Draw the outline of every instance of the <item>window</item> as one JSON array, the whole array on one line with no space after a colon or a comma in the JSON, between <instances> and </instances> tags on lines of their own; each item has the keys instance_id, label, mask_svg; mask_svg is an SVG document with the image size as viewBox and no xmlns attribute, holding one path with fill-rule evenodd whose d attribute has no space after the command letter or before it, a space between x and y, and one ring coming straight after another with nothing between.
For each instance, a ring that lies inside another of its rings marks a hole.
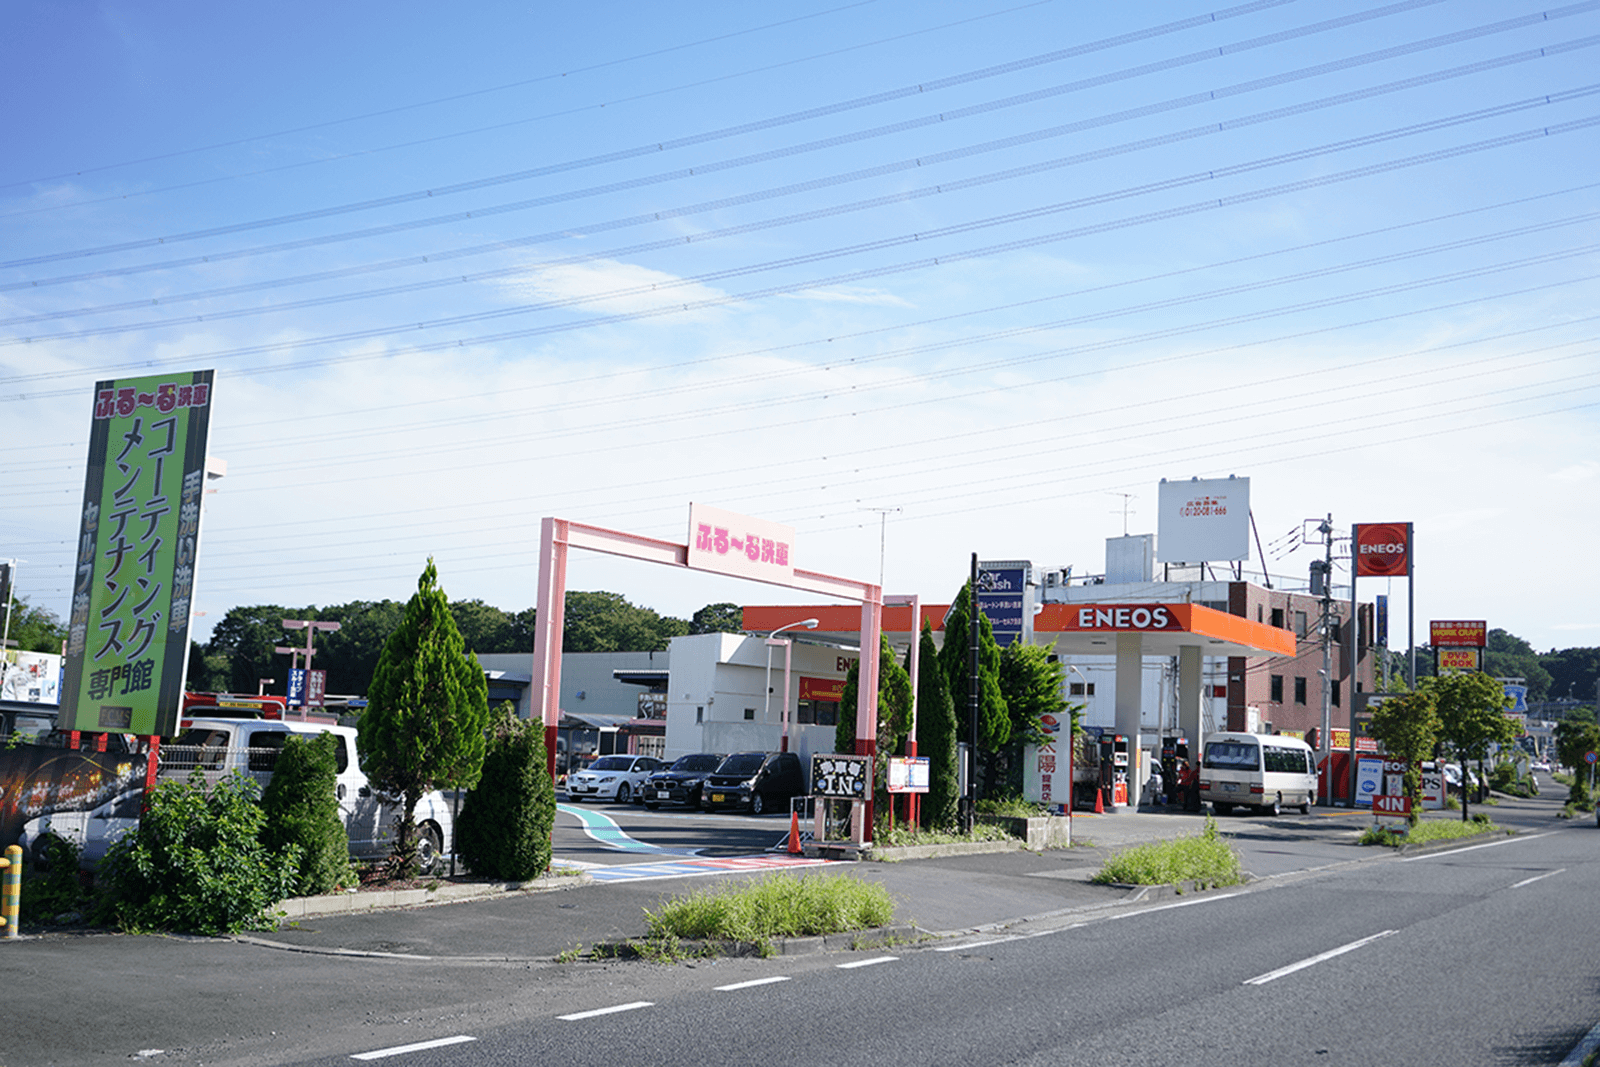
<instances>
[{"instance_id":1,"label":"window","mask_svg":"<svg viewBox=\"0 0 1600 1067\"><path fill-rule=\"evenodd\" d=\"M797 706L796 721L802 724L835 725L837 721L839 702L810 700L800 700Z\"/></svg>"},{"instance_id":2,"label":"window","mask_svg":"<svg viewBox=\"0 0 1600 1067\"><path fill-rule=\"evenodd\" d=\"M1301 750L1267 746L1263 747L1265 770L1271 772L1304 773L1306 764Z\"/></svg>"},{"instance_id":3,"label":"window","mask_svg":"<svg viewBox=\"0 0 1600 1067\"><path fill-rule=\"evenodd\" d=\"M1257 606L1257 622L1260 623L1264 621L1264 606L1259 604Z\"/></svg>"},{"instance_id":4,"label":"window","mask_svg":"<svg viewBox=\"0 0 1600 1067\"><path fill-rule=\"evenodd\" d=\"M1219 741L1207 744L1202 765L1208 769L1249 770L1259 769L1258 747L1251 743Z\"/></svg>"},{"instance_id":5,"label":"window","mask_svg":"<svg viewBox=\"0 0 1600 1067\"><path fill-rule=\"evenodd\" d=\"M703 724L704 706L696 706L696 716L695 720L696 724Z\"/></svg>"},{"instance_id":6,"label":"window","mask_svg":"<svg viewBox=\"0 0 1600 1067\"><path fill-rule=\"evenodd\" d=\"M1285 623L1284 608L1273 608L1271 612L1271 625L1276 628L1284 628Z\"/></svg>"},{"instance_id":7,"label":"window","mask_svg":"<svg viewBox=\"0 0 1600 1067\"><path fill-rule=\"evenodd\" d=\"M1302 638L1306 637L1308 632L1307 621L1307 616L1305 612L1295 612L1295 631L1298 637Z\"/></svg>"},{"instance_id":8,"label":"window","mask_svg":"<svg viewBox=\"0 0 1600 1067\"><path fill-rule=\"evenodd\" d=\"M1332 706L1340 706L1341 702L1341 684L1340 680L1336 679L1331 682L1331 702Z\"/></svg>"},{"instance_id":9,"label":"window","mask_svg":"<svg viewBox=\"0 0 1600 1067\"><path fill-rule=\"evenodd\" d=\"M1077 697L1089 696L1093 696L1095 692L1095 688L1094 683L1072 682L1069 685L1069 695Z\"/></svg>"},{"instance_id":10,"label":"window","mask_svg":"<svg viewBox=\"0 0 1600 1067\"><path fill-rule=\"evenodd\" d=\"M1307 681L1305 677L1296 677L1294 680L1294 703L1304 706L1307 702Z\"/></svg>"},{"instance_id":11,"label":"window","mask_svg":"<svg viewBox=\"0 0 1600 1067\"><path fill-rule=\"evenodd\" d=\"M753 721L755 718L755 708L744 708L743 717L746 721Z\"/></svg>"},{"instance_id":12,"label":"window","mask_svg":"<svg viewBox=\"0 0 1600 1067\"><path fill-rule=\"evenodd\" d=\"M1275 674L1270 676L1270 701L1276 703L1282 703L1284 691L1284 679L1282 675Z\"/></svg>"}]
</instances>

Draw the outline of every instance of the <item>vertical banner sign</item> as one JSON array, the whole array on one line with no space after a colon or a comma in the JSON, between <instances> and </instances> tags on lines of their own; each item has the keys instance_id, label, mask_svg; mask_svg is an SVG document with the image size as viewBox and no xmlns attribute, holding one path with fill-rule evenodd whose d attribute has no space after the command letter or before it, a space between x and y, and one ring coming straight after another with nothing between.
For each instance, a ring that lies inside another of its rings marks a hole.
<instances>
[{"instance_id":1,"label":"vertical banner sign","mask_svg":"<svg viewBox=\"0 0 1600 1067\"><path fill-rule=\"evenodd\" d=\"M979 563L977 598L978 609L989 619L994 639L1001 648L1006 647L1019 638L1028 638L1032 623L1031 598L1028 586L1029 563L1017 562Z\"/></svg>"},{"instance_id":2,"label":"vertical banner sign","mask_svg":"<svg viewBox=\"0 0 1600 1067\"><path fill-rule=\"evenodd\" d=\"M1374 643L1378 648L1388 649L1388 595L1379 593L1375 598L1375 626Z\"/></svg>"},{"instance_id":3,"label":"vertical banner sign","mask_svg":"<svg viewBox=\"0 0 1600 1067\"><path fill-rule=\"evenodd\" d=\"M293 707L305 705L306 673L304 668L294 667L289 670L286 687L287 705Z\"/></svg>"},{"instance_id":4,"label":"vertical banner sign","mask_svg":"<svg viewBox=\"0 0 1600 1067\"><path fill-rule=\"evenodd\" d=\"M60 729L170 736L177 732L189 638L192 596L214 371L203 371L97 382L84 495L79 520L78 543L60 720Z\"/></svg>"}]
</instances>

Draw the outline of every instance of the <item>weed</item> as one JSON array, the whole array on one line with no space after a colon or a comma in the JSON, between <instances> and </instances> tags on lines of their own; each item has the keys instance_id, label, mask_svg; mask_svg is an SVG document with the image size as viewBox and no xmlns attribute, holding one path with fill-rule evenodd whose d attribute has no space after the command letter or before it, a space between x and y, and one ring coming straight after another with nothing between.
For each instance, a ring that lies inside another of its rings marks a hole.
<instances>
[{"instance_id":1,"label":"weed","mask_svg":"<svg viewBox=\"0 0 1600 1067\"><path fill-rule=\"evenodd\" d=\"M1200 889L1239 884L1244 878L1237 851L1218 836L1214 819L1207 814L1204 829L1197 835L1135 846L1111 856L1090 881L1099 884L1174 885L1193 881Z\"/></svg>"},{"instance_id":2,"label":"weed","mask_svg":"<svg viewBox=\"0 0 1600 1067\"><path fill-rule=\"evenodd\" d=\"M731 940L753 943L768 953L772 939L860 930L886 925L893 917L893 903L884 887L846 875L813 874L806 877L782 872L739 885L700 890L664 901L656 911L644 910L651 939Z\"/></svg>"}]
</instances>

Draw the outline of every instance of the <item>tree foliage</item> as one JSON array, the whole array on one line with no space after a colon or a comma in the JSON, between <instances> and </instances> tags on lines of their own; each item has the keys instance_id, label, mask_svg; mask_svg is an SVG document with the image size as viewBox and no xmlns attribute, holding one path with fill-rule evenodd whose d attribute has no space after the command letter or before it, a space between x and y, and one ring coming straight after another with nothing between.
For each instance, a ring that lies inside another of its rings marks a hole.
<instances>
[{"instance_id":1,"label":"tree foliage","mask_svg":"<svg viewBox=\"0 0 1600 1067\"><path fill-rule=\"evenodd\" d=\"M1587 753L1600 750L1600 728L1591 718L1569 717L1556 724L1554 737L1558 762L1574 772L1574 783L1571 789L1571 800L1581 804L1587 802L1588 792L1589 766L1586 761Z\"/></svg>"},{"instance_id":2,"label":"tree foliage","mask_svg":"<svg viewBox=\"0 0 1600 1067\"><path fill-rule=\"evenodd\" d=\"M690 621L688 633L696 635L710 633L743 633L743 614L740 606L731 602L719 602L706 605L694 613Z\"/></svg>"},{"instance_id":3,"label":"tree foliage","mask_svg":"<svg viewBox=\"0 0 1600 1067\"><path fill-rule=\"evenodd\" d=\"M48 608L31 606L25 598L13 595L9 628L7 635L18 650L60 655L67 635L66 625ZM0 621L6 617L6 606L0 603Z\"/></svg>"},{"instance_id":4,"label":"tree foliage","mask_svg":"<svg viewBox=\"0 0 1600 1067\"><path fill-rule=\"evenodd\" d=\"M1046 647L1017 640L1002 651L999 682L1011 719L1011 735L1013 743L1028 744L1048 743L1052 738L1041 731L1039 723L1042 715L1064 717L1069 709L1063 693L1063 667Z\"/></svg>"},{"instance_id":5,"label":"tree foliage","mask_svg":"<svg viewBox=\"0 0 1600 1067\"><path fill-rule=\"evenodd\" d=\"M478 781L484 754L488 711L486 678L475 657L465 650L431 557L418 581L418 591L406 604L404 619L384 645L368 695L369 705L358 722L358 747L367 775L380 790L403 799L395 858L398 866L411 867L415 852L413 818L416 806L425 792L442 787L469 788Z\"/></svg>"},{"instance_id":6,"label":"tree foliage","mask_svg":"<svg viewBox=\"0 0 1600 1067\"><path fill-rule=\"evenodd\" d=\"M294 893L301 896L321 895L354 884L347 833L340 816L337 795L337 770L338 738L330 733L308 736L287 734L260 802L266 819L260 837L264 846L279 856L300 852Z\"/></svg>"},{"instance_id":7,"label":"tree foliage","mask_svg":"<svg viewBox=\"0 0 1600 1067\"><path fill-rule=\"evenodd\" d=\"M880 650L877 707L877 751L884 756L898 754L910 728L912 691L909 673L897 660L886 636L880 633ZM835 752L854 753L856 737L856 713L859 697L859 659L851 662L847 670L835 732Z\"/></svg>"},{"instance_id":8,"label":"tree foliage","mask_svg":"<svg viewBox=\"0 0 1600 1067\"><path fill-rule=\"evenodd\" d=\"M922 813L923 825L933 829L944 829L955 825L957 816L958 784L957 748L957 719L944 672L939 666L938 655L930 624L924 620L919 649L919 677L917 681L917 718L916 731L919 755L929 759L929 790L923 799Z\"/></svg>"},{"instance_id":9,"label":"tree foliage","mask_svg":"<svg viewBox=\"0 0 1600 1067\"><path fill-rule=\"evenodd\" d=\"M1522 677L1528 686L1530 699L1544 700L1551 689L1552 676L1542 663L1540 657L1526 641L1499 628L1489 630L1483 660L1485 673L1493 677Z\"/></svg>"},{"instance_id":10,"label":"tree foliage","mask_svg":"<svg viewBox=\"0 0 1600 1067\"><path fill-rule=\"evenodd\" d=\"M1385 753L1405 762L1408 768L1404 776L1405 795L1411 799L1411 822L1416 822L1420 808L1420 780L1421 762L1432 757L1438 742L1441 725L1436 706L1436 695L1420 683L1415 692L1390 697L1377 705L1373 712L1369 732L1383 746Z\"/></svg>"},{"instance_id":11,"label":"tree foliage","mask_svg":"<svg viewBox=\"0 0 1600 1067\"><path fill-rule=\"evenodd\" d=\"M548 869L551 858L551 835L555 814L554 785L548 773L543 724L519 719L503 704L491 726L480 781L466 796L457 826L458 851L469 869L477 875L510 881L527 881Z\"/></svg>"}]
</instances>

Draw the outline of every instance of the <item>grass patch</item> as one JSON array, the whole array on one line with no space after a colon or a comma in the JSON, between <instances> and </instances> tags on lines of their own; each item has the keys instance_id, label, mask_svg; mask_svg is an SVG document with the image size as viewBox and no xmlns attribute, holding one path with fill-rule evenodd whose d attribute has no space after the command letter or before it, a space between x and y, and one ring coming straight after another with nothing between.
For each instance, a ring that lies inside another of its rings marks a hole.
<instances>
[{"instance_id":1,"label":"grass patch","mask_svg":"<svg viewBox=\"0 0 1600 1067\"><path fill-rule=\"evenodd\" d=\"M1039 817L1047 813L1047 809L1041 805L1015 797L984 799L977 801L975 808L976 814L1014 818L1030 818Z\"/></svg>"},{"instance_id":2,"label":"grass patch","mask_svg":"<svg viewBox=\"0 0 1600 1067\"><path fill-rule=\"evenodd\" d=\"M1407 831L1396 831L1374 826L1367 829L1358 840L1358 844L1397 848L1403 845L1425 843L1474 837L1486 833L1499 832L1502 828L1485 819L1474 818L1467 822L1433 819L1421 821Z\"/></svg>"},{"instance_id":3,"label":"grass patch","mask_svg":"<svg viewBox=\"0 0 1600 1067\"><path fill-rule=\"evenodd\" d=\"M1090 880L1098 884L1173 885L1191 881L1201 888L1207 888L1239 884L1244 880L1238 852L1218 836L1214 819L1207 814L1203 831L1198 835L1135 846L1112 855Z\"/></svg>"},{"instance_id":4,"label":"grass patch","mask_svg":"<svg viewBox=\"0 0 1600 1067\"><path fill-rule=\"evenodd\" d=\"M775 938L826 934L874 928L890 922L895 907L884 887L846 875L795 875L782 872L739 885L697 891L665 901L655 910L645 909L650 940L687 939L747 941L765 947Z\"/></svg>"}]
</instances>

